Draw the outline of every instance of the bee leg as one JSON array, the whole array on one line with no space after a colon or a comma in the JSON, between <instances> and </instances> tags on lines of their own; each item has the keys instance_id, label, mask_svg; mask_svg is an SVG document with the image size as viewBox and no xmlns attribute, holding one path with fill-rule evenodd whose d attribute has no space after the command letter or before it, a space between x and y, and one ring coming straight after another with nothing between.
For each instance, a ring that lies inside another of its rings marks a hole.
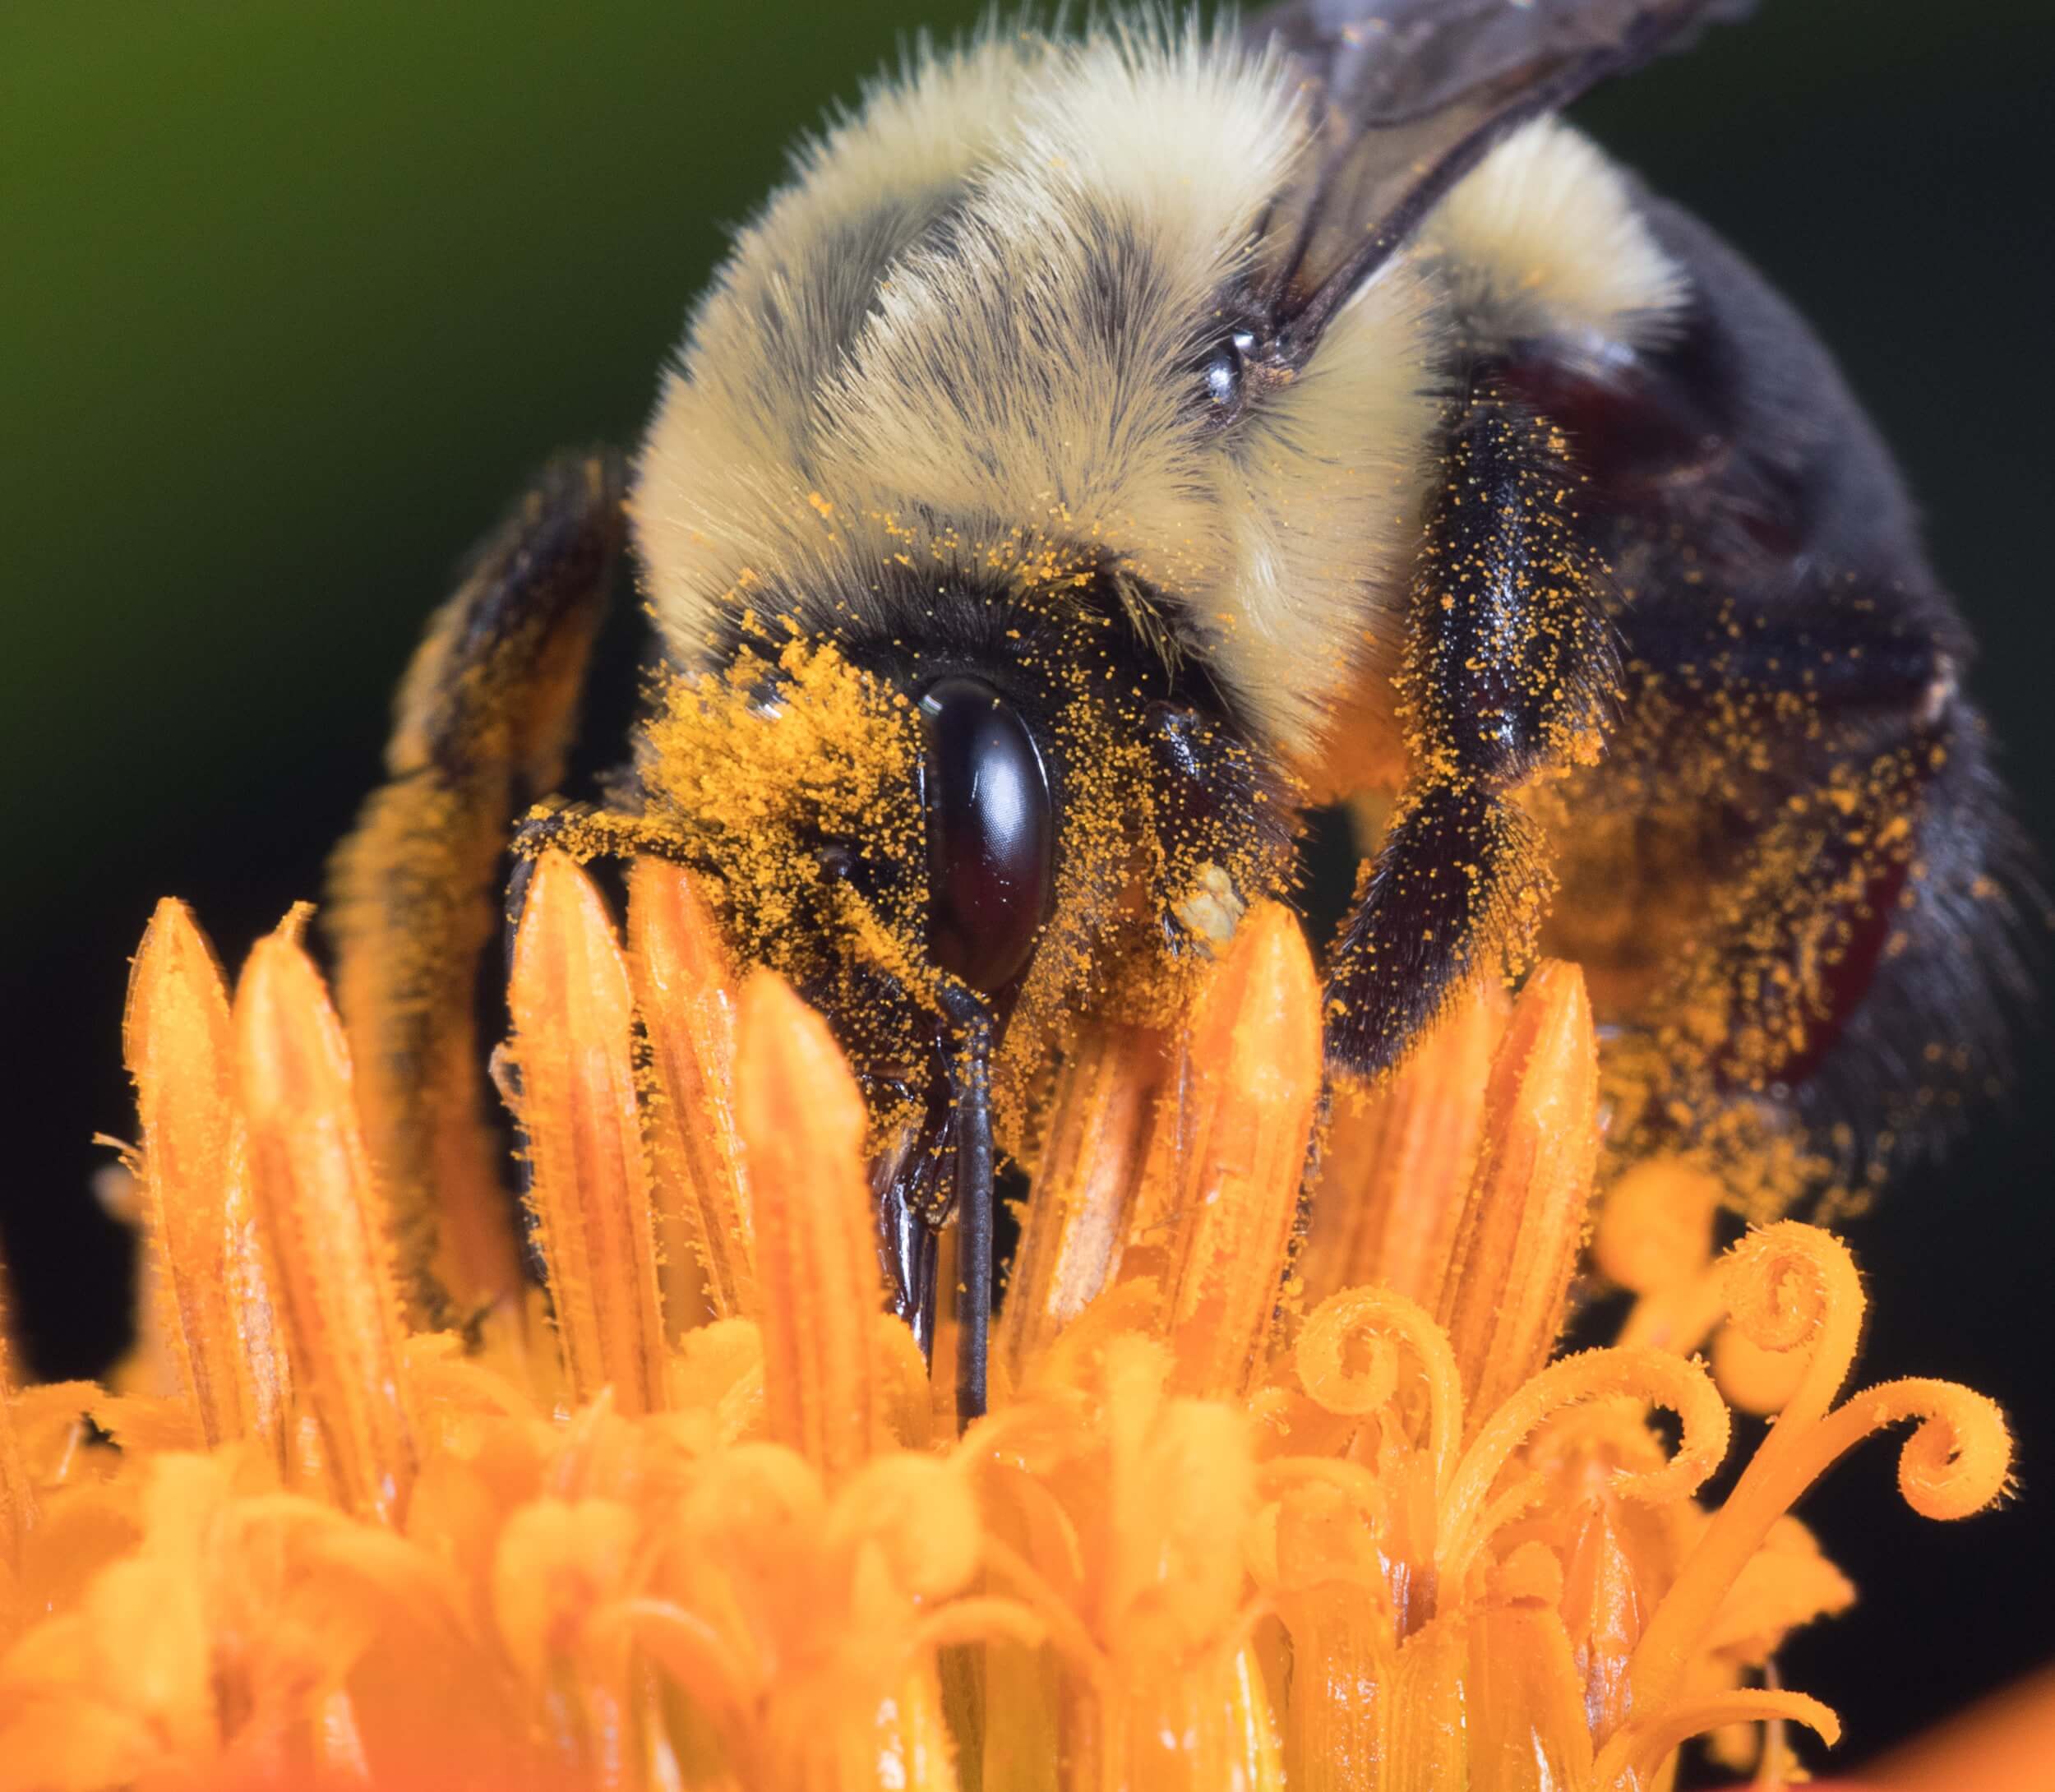
<instances>
[{"instance_id":1,"label":"bee leg","mask_svg":"<svg viewBox=\"0 0 2055 1792\"><path fill-rule=\"evenodd\" d=\"M1482 383L1468 399L1451 432L1443 485L1430 516L1411 591L1406 646L1397 681L1412 769L1377 858L1360 874L1355 905L1331 958L1327 993L1328 1055L1343 1068L1372 1077L1392 1069L1469 978L1491 969L1516 972L1531 956L1553 883L1540 831L1508 798L1518 783L1542 764L1596 760L1602 741L1601 717L1615 684L1613 636L1596 604L1597 573L1568 506L1576 488L1558 432L1538 413Z\"/></svg>"},{"instance_id":2,"label":"bee leg","mask_svg":"<svg viewBox=\"0 0 2055 1792\"><path fill-rule=\"evenodd\" d=\"M1517 968L1530 946L1553 884L1537 831L1495 791L1473 782L1427 784L1406 793L1377 857L1360 871L1355 904L1331 957L1326 994L1327 1053L1331 1060L1359 1076L1376 1077L1397 1066L1415 1041L1429 1030L1452 996L1477 973Z\"/></svg>"},{"instance_id":3,"label":"bee leg","mask_svg":"<svg viewBox=\"0 0 2055 1792\"><path fill-rule=\"evenodd\" d=\"M555 460L475 554L456 591L434 615L400 688L386 759L388 781L372 795L331 866L329 923L339 954L338 997L349 1037L367 1143L389 1194L401 1261L418 1318L438 1323L496 1300L520 1285L520 1254L515 1219L487 1124L475 1018L481 961L498 925L497 873L513 818L560 778L589 658L626 532L624 464L602 452Z\"/></svg>"},{"instance_id":4,"label":"bee leg","mask_svg":"<svg viewBox=\"0 0 2055 1792\"><path fill-rule=\"evenodd\" d=\"M966 985L945 976L939 986L942 1027L935 1042L940 1064L924 1120L901 1148L874 1169L880 1210L880 1240L888 1282L888 1309L905 1323L931 1365L937 1333L941 1230L955 1223L956 1402L958 1420L966 1425L987 1410L995 1194L990 1071L995 1018L991 1006Z\"/></svg>"},{"instance_id":5,"label":"bee leg","mask_svg":"<svg viewBox=\"0 0 2055 1792\"><path fill-rule=\"evenodd\" d=\"M912 1198L906 1183L894 1179L880 1193L880 1231L890 1283L888 1296L889 1309L907 1323L924 1356L932 1364L939 1253L937 1229Z\"/></svg>"}]
</instances>

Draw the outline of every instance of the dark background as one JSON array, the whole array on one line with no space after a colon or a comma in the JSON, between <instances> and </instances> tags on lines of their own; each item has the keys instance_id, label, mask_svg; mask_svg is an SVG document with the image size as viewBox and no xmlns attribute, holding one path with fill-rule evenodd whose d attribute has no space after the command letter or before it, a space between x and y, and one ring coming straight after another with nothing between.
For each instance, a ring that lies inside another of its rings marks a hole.
<instances>
[{"instance_id":1,"label":"dark background","mask_svg":"<svg viewBox=\"0 0 2055 1792\"><path fill-rule=\"evenodd\" d=\"M782 146L923 23L954 31L975 8L877 0L782 12L635 0L577 9L539 0L458 8L383 0L283 4L9 0L0 25L0 595L4 611L0 1028L7 1043L0 1226L31 1362L53 1377L101 1367L126 1325L127 1247L90 1196L94 1132L132 1129L118 1037L127 957L159 893L189 898L231 963L293 898L320 894L323 857L376 774L390 689L454 559L556 446L635 436L657 368L732 224L779 178ZM2035 838L2053 839L2049 586L2052 254L2043 191L2055 137L2055 15L2039 1L1770 0L1758 21L1596 97L1579 114L1605 144L1719 226L1812 315L1910 466L1939 566L1987 645L1974 676ZM2029 1041L2018 1093L1941 1168L1913 1178L1852 1232L1875 1299L1863 1373L1951 1375L2002 1400L2021 1431L2022 1497L1998 1515L1937 1528L1897 1504L1889 1446L1870 1445L1805 1510L1866 1596L1856 1617L1818 1628L1786 1653L1786 1678L1841 1709L1858 1760L2048 1656L2055 1550L2042 1469L2055 1455L2046 1288L2055 1246L2049 1041Z\"/></svg>"}]
</instances>

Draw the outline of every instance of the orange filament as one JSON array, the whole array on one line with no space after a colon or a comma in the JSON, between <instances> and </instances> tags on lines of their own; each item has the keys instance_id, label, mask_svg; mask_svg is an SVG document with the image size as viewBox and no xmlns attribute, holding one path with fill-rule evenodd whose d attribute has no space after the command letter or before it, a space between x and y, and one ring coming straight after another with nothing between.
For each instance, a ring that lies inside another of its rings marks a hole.
<instances>
[{"instance_id":1,"label":"orange filament","mask_svg":"<svg viewBox=\"0 0 2055 1792\"><path fill-rule=\"evenodd\" d=\"M404 1328L384 1213L373 1185L353 1102L349 1051L317 972L299 944L297 914L253 949L237 991L233 1012L239 1092L268 1282L280 1306L295 1395L317 1424L329 1468L348 1508L392 1522L401 1517L416 1471L416 1446L399 1366Z\"/></svg>"},{"instance_id":2,"label":"orange filament","mask_svg":"<svg viewBox=\"0 0 2055 1792\"><path fill-rule=\"evenodd\" d=\"M141 1185L145 1223L168 1306L167 1340L202 1438L210 1446L246 1434L263 1438L275 1454L280 1448L288 1357L272 1331L272 1314L255 1239L247 1146L235 1097L235 1043L227 991L212 954L183 903L160 902L134 961L124 1020L125 1053L136 1088L142 1145Z\"/></svg>"},{"instance_id":3,"label":"orange filament","mask_svg":"<svg viewBox=\"0 0 2055 1792\"><path fill-rule=\"evenodd\" d=\"M1519 999L1497 1052L1485 1094L1484 1147L1466 1200L1439 1299L1439 1319L1447 1328L1475 1418L1480 1420L1543 1367L1561 1329L1596 1167L1598 1099L1597 1046L1581 972L1575 967L1551 960L1538 967Z\"/></svg>"},{"instance_id":4,"label":"orange filament","mask_svg":"<svg viewBox=\"0 0 2055 1792\"><path fill-rule=\"evenodd\" d=\"M1484 1129L1485 1087L1508 1005L1496 979L1481 979L1455 1000L1427 1038L1388 1080L1368 1089L1351 1083L1338 1089L1313 1207L1308 1295L1317 1300L1343 1287L1381 1282L1431 1307L1439 1296Z\"/></svg>"},{"instance_id":5,"label":"orange filament","mask_svg":"<svg viewBox=\"0 0 2055 1792\"><path fill-rule=\"evenodd\" d=\"M574 1396L583 1402L609 1386L622 1411L635 1414L662 1406L666 1355L660 1314L649 1176L644 1154L630 1051L632 1011L627 967L598 894L570 859L552 852L538 861L516 940L510 986L515 1049L531 1169L530 1199L555 1297L558 1333Z\"/></svg>"},{"instance_id":6,"label":"orange filament","mask_svg":"<svg viewBox=\"0 0 2055 1792\"><path fill-rule=\"evenodd\" d=\"M866 1119L861 1097L824 1023L772 973L756 973L743 986L737 1053L737 1117L755 1212L755 1237L769 1433L833 1478L861 1464L880 1439L884 1423L875 1338L882 1288L871 1199L863 1164Z\"/></svg>"},{"instance_id":7,"label":"orange filament","mask_svg":"<svg viewBox=\"0 0 2055 1792\"><path fill-rule=\"evenodd\" d=\"M1288 910L1272 903L1249 914L1226 959L1201 997L1190 1028L1194 1088L1165 1276L1167 1334L1177 1361L1176 1382L1185 1390L1220 1396L1240 1392L1262 1370L1271 1323L1280 1295L1320 1083L1319 985L1300 930Z\"/></svg>"},{"instance_id":8,"label":"orange filament","mask_svg":"<svg viewBox=\"0 0 2055 1792\"><path fill-rule=\"evenodd\" d=\"M732 1104L736 994L725 946L688 872L647 857L635 861L630 875L630 963L637 1009L649 1042L653 1088L649 1104L656 1201L667 1226L664 1282L667 1305L675 1313L688 1312L687 1291L718 1319L750 1310L755 1300L750 1219Z\"/></svg>"}]
</instances>

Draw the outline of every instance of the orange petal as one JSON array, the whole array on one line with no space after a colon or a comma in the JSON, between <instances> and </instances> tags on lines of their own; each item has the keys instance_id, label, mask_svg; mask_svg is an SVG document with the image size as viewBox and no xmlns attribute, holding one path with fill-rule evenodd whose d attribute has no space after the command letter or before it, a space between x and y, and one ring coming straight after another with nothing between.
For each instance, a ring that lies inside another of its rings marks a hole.
<instances>
[{"instance_id":1,"label":"orange petal","mask_svg":"<svg viewBox=\"0 0 2055 1792\"><path fill-rule=\"evenodd\" d=\"M755 1296L751 1221L732 1105L736 995L732 972L719 934L687 871L647 857L635 860L630 874L630 967L636 1003L650 1046L654 1099L649 1112L658 1216L677 1236L666 1239L666 1306L681 1319L688 1280L713 1319L732 1318L754 1310Z\"/></svg>"},{"instance_id":2,"label":"orange petal","mask_svg":"<svg viewBox=\"0 0 2055 1792\"><path fill-rule=\"evenodd\" d=\"M1485 1137L1440 1297L1439 1317L1455 1349L1474 1426L1544 1366L1560 1331L1590 1200L1599 1144L1597 1055L1591 1015L1581 972L1573 965L1550 960L1536 969L1519 998L1494 1064L1485 1095Z\"/></svg>"},{"instance_id":3,"label":"orange petal","mask_svg":"<svg viewBox=\"0 0 2055 1792\"><path fill-rule=\"evenodd\" d=\"M1081 1591L1097 1607L1096 1632L1103 1637L1119 1676L1191 1659L1229 1630L1244 1596L1246 1574L1237 1550L1221 1550L1221 1539L1242 1536L1254 1515L1256 1503L1254 1429L1245 1413L1229 1402L1170 1396L1164 1379L1171 1368L1161 1345L1131 1333L1112 1339L1103 1355L1104 1406L1097 1423L1107 1455L1108 1476L1090 1528L1103 1529L1086 1550L1104 1566Z\"/></svg>"},{"instance_id":4,"label":"orange petal","mask_svg":"<svg viewBox=\"0 0 2055 1792\"><path fill-rule=\"evenodd\" d=\"M1522 1600L1486 1607L1472 1623L1464 1718L1469 1734L1468 1784L1508 1792L1544 1792L1589 1785L1593 1753L1584 1701L1584 1686L1575 1668L1570 1641L1556 1612L1545 1605Z\"/></svg>"},{"instance_id":5,"label":"orange petal","mask_svg":"<svg viewBox=\"0 0 2055 1792\"><path fill-rule=\"evenodd\" d=\"M1486 1082L1509 1008L1501 984L1494 977L1474 982L1392 1078L1374 1085L1348 1083L1337 1089L1333 1118L1323 1146L1304 1267L1310 1302L1347 1287L1383 1284L1430 1306L1438 1297L1481 1138Z\"/></svg>"},{"instance_id":6,"label":"orange petal","mask_svg":"<svg viewBox=\"0 0 2055 1792\"><path fill-rule=\"evenodd\" d=\"M825 1023L774 972L757 971L741 991L737 1053L737 1110L755 1212L758 1284L769 1436L797 1450L831 1480L861 1463L882 1432L882 1391L875 1359L876 1316L884 1301L875 1212L864 1165L866 1117L861 1097Z\"/></svg>"},{"instance_id":7,"label":"orange petal","mask_svg":"<svg viewBox=\"0 0 2055 1792\"><path fill-rule=\"evenodd\" d=\"M166 1341L206 1442L210 1446L248 1433L281 1449L285 1361L256 1249L244 1127L234 1101L234 1037L227 990L210 949L184 904L167 898L158 905L133 963L124 1018L124 1054L136 1083L142 1135L141 1205L145 1234L164 1299Z\"/></svg>"},{"instance_id":8,"label":"orange petal","mask_svg":"<svg viewBox=\"0 0 2055 1792\"><path fill-rule=\"evenodd\" d=\"M507 1658L533 1691L545 1692L556 1658L576 1653L595 1615L626 1591L639 1537L638 1518L633 1508L616 1500L589 1498L572 1501L546 1497L520 1507L510 1514L500 1533L491 1569L490 1596L492 1612Z\"/></svg>"},{"instance_id":9,"label":"orange petal","mask_svg":"<svg viewBox=\"0 0 2055 1792\"><path fill-rule=\"evenodd\" d=\"M1191 1023L1189 1116L1164 1281L1166 1328L1177 1364L1174 1381L1181 1391L1221 1396L1240 1393L1262 1365L1272 1319L1279 1303L1323 1074L1319 982L1296 918L1279 903L1264 903L1245 917L1231 952L1202 993Z\"/></svg>"},{"instance_id":10,"label":"orange petal","mask_svg":"<svg viewBox=\"0 0 2055 1792\"><path fill-rule=\"evenodd\" d=\"M299 911L253 949L236 992L234 1017L239 1084L267 1282L283 1313L298 1398L317 1420L326 1459L349 1504L391 1522L402 1512L416 1468L414 1438L403 1392L399 1356L404 1330L385 1216L372 1183L352 1099L351 1065L341 1029L316 969L298 943L304 914Z\"/></svg>"},{"instance_id":11,"label":"orange petal","mask_svg":"<svg viewBox=\"0 0 2055 1792\"><path fill-rule=\"evenodd\" d=\"M538 861L517 933L510 986L514 1056L519 1069L520 1112L532 1171L529 1194L554 1302L559 1340L575 1398L582 1404L611 1386L619 1411L637 1415L663 1406L665 1360L649 1169L644 1157L632 1058L633 1013L627 966L599 893L568 857L551 852Z\"/></svg>"},{"instance_id":12,"label":"orange petal","mask_svg":"<svg viewBox=\"0 0 2055 1792\"><path fill-rule=\"evenodd\" d=\"M1406 1639L1384 1696L1388 1705L1387 1748L1380 1785L1397 1787L1458 1787L1468 1785L1464 1708L1465 1636L1453 1616L1434 1618Z\"/></svg>"},{"instance_id":13,"label":"orange petal","mask_svg":"<svg viewBox=\"0 0 2055 1792\"><path fill-rule=\"evenodd\" d=\"M1028 1368L1062 1328L1095 1298L1119 1264L1121 1244L1142 1180L1152 1115L1170 1068L1165 1041L1153 1029L1114 1025L1081 1037L1059 1074L1047 1129L1047 1143L1027 1208L999 1322L1000 1347L1018 1386L1025 1380Z\"/></svg>"},{"instance_id":14,"label":"orange petal","mask_svg":"<svg viewBox=\"0 0 2055 1792\"><path fill-rule=\"evenodd\" d=\"M1565 1557L1560 1610L1582 1683L1584 1700L1592 1739L1603 1744L1628 1714L1627 1668L1644 1628L1645 1605L1639 1575L1604 1504L1596 1499L1589 1503Z\"/></svg>"},{"instance_id":15,"label":"orange petal","mask_svg":"<svg viewBox=\"0 0 2055 1792\"><path fill-rule=\"evenodd\" d=\"M1773 1526L1760 1550L1746 1563L1726 1593L1702 1646L1707 1651L1724 1654L1743 1667L1760 1667L1781 1648L1788 1633L1823 1615L1841 1613L1855 1603L1855 1588L1822 1552L1811 1532L1798 1519L1787 1516Z\"/></svg>"},{"instance_id":16,"label":"orange petal","mask_svg":"<svg viewBox=\"0 0 2055 1792\"><path fill-rule=\"evenodd\" d=\"M1376 1784L1392 1716L1389 1695L1397 1651L1395 1622L1376 1532L1358 1503L1337 1487L1314 1481L1287 1492L1276 1509L1277 1591L1274 1598L1291 1640L1294 1661L1286 1740L1291 1784L1320 1792L1352 1792Z\"/></svg>"}]
</instances>

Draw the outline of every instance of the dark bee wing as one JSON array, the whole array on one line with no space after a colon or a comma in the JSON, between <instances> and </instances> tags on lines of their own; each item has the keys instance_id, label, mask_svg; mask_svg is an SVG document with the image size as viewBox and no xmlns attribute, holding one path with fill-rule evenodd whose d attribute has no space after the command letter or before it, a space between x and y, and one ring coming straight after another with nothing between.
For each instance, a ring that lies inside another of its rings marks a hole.
<instances>
[{"instance_id":1,"label":"dark bee wing","mask_svg":"<svg viewBox=\"0 0 2055 1792\"><path fill-rule=\"evenodd\" d=\"M1244 37L1256 49L1275 42L1318 109L1324 147L1318 169L1297 198L1300 214L1271 274L1274 312L1286 342L1305 353L1335 309L1402 242L1435 202L1509 130L1528 118L1567 104L1598 82L1689 39L1703 24L1742 17L1754 0L1291 0L1250 20Z\"/></svg>"}]
</instances>

